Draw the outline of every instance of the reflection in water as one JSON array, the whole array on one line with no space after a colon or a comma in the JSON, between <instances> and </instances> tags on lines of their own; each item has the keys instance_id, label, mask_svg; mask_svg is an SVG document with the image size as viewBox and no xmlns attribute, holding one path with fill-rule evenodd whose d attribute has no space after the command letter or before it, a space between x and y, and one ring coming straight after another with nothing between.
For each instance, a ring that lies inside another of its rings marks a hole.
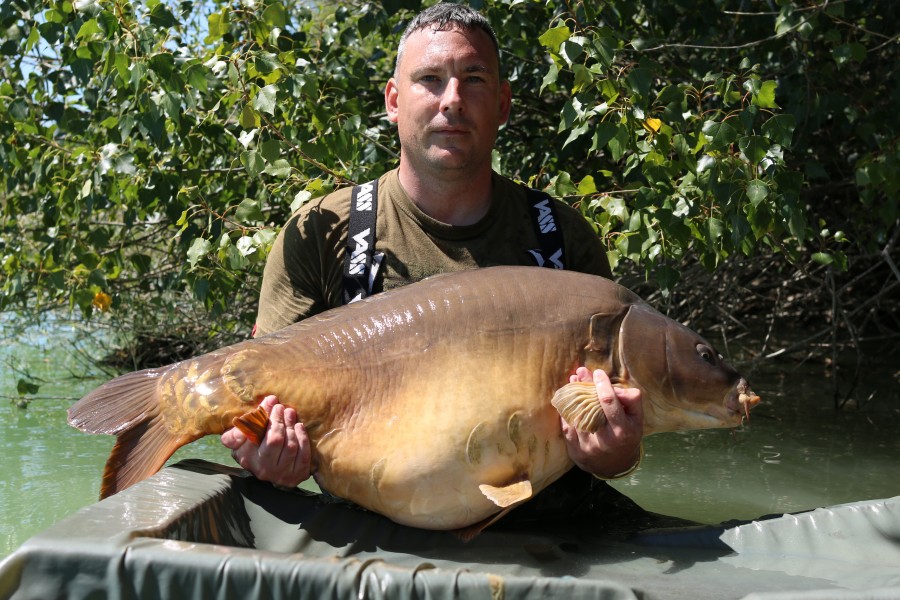
<instances>
[{"instance_id":1,"label":"reflection in water","mask_svg":"<svg viewBox=\"0 0 900 600\"><path fill-rule=\"evenodd\" d=\"M857 394L864 399L877 389L877 394L860 409L850 407L836 413L831 402L831 385L818 369L808 366L802 370L772 362L750 377L764 401L754 410L750 424L736 431L716 430L652 436L647 441L644 465L634 476L613 484L648 510L707 523L749 519L768 514L799 511L858 500L900 496L900 403L895 380L897 368L888 356L882 366L871 364ZM5 556L34 534L96 500L103 466L112 446L112 437L86 435L66 426L66 413L70 400L35 400L26 411L0 400L0 557ZM44 334L37 339L0 337L0 365L12 359L24 362L31 373L50 382L69 372L83 373L86 367L67 363L65 347L51 345L57 337ZM231 457L214 436L180 449L172 461L193 457L233 465ZM77 398L103 381L98 380L42 386L40 396L66 396ZM0 369L0 396L15 396L16 373Z\"/></svg>"}]
</instances>

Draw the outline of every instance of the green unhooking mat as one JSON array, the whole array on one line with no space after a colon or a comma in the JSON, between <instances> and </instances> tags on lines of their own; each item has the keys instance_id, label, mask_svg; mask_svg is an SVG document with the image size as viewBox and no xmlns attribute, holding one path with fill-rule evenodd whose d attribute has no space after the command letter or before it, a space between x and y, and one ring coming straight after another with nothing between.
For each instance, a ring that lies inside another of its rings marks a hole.
<instances>
[{"instance_id":1,"label":"green unhooking mat","mask_svg":"<svg viewBox=\"0 0 900 600\"><path fill-rule=\"evenodd\" d=\"M299 490L280 491L236 469L191 459L165 469L150 479L83 510L33 538L0 563L0 599L102 598L125 599L369 598L373 599L518 598L691 599L721 598L900 599L900 497L844 505L795 514L717 526L691 526L645 512L621 495L586 521L541 522L493 526L471 542L462 542L451 533L426 531L399 526L378 515L323 496Z\"/></svg>"}]
</instances>

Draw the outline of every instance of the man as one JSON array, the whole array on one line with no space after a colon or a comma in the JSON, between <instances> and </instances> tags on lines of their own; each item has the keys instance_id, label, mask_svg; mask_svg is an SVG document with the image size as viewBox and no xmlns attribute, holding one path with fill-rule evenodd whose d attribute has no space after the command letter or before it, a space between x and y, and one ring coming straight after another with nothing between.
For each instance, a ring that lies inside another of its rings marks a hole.
<instances>
[{"instance_id":1,"label":"man","mask_svg":"<svg viewBox=\"0 0 900 600\"><path fill-rule=\"evenodd\" d=\"M535 265L539 244L525 188L491 171L491 154L499 127L507 121L511 106L510 84L500 77L499 48L492 28L478 12L461 5L439 4L422 12L410 23L400 42L395 72L384 91L388 119L397 124L401 150L400 167L378 179L375 251L379 254L375 292L399 287L437 273L495 265ZM351 192L347 188L305 205L290 219L274 245L264 273L256 335L265 334L343 303L343 264L347 251ZM642 417L639 390L614 389L604 372L589 373L583 366L571 375L571 380L595 381L608 424L597 434L580 433L562 421L570 458L582 469L604 480L632 472L640 460ZM295 486L314 472L307 435L295 412L269 397L263 401L272 421L265 439L258 448L234 428L221 437L239 464L261 479L283 486ZM556 215L563 234L566 268L611 277L602 244L578 212L556 201Z\"/></svg>"}]
</instances>

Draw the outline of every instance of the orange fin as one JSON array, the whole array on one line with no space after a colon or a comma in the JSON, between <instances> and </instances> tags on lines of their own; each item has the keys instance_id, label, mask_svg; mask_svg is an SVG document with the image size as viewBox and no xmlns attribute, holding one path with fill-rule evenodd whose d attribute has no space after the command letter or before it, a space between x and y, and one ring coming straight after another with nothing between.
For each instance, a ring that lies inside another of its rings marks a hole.
<instances>
[{"instance_id":1,"label":"orange fin","mask_svg":"<svg viewBox=\"0 0 900 600\"><path fill-rule=\"evenodd\" d=\"M201 436L177 436L170 433L159 418L153 418L148 422L142 423L119 434L110 456L106 464L101 485L100 498L106 498L156 473L174 453L178 448L199 438Z\"/></svg>"},{"instance_id":2,"label":"orange fin","mask_svg":"<svg viewBox=\"0 0 900 600\"><path fill-rule=\"evenodd\" d=\"M254 410L234 418L232 424L238 429L252 442L257 445L260 445L269 423L269 416L266 410L260 405Z\"/></svg>"},{"instance_id":3,"label":"orange fin","mask_svg":"<svg viewBox=\"0 0 900 600\"><path fill-rule=\"evenodd\" d=\"M196 439L201 436L173 434L165 425L160 415L160 402L158 394L159 379L167 373L169 369L150 369L121 376L101 386L87 395L68 410L68 423L84 432L117 435L117 440L105 467L100 495L101 499L118 492L154 474L179 447Z\"/></svg>"},{"instance_id":4,"label":"orange fin","mask_svg":"<svg viewBox=\"0 0 900 600\"><path fill-rule=\"evenodd\" d=\"M452 533L463 542L468 542L472 540L482 533L485 529L507 515L514 507L509 507L485 519L467 527L452 530Z\"/></svg>"},{"instance_id":5,"label":"orange fin","mask_svg":"<svg viewBox=\"0 0 900 600\"><path fill-rule=\"evenodd\" d=\"M486 497L503 510L476 523L466 527L453 530L454 535L466 543L476 537L485 529L503 517L517 505L533 497L533 488L528 478L505 486L495 486L487 484L479 484L479 489Z\"/></svg>"},{"instance_id":6,"label":"orange fin","mask_svg":"<svg viewBox=\"0 0 900 600\"><path fill-rule=\"evenodd\" d=\"M507 508L511 506L522 502L531 498L533 494L532 486L530 481L526 479L508 485L499 487L486 484L479 485L479 488L484 495L496 505L501 508Z\"/></svg>"},{"instance_id":7,"label":"orange fin","mask_svg":"<svg viewBox=\"0 0 900 600\"><path fill-rule=\"evenodd\" d=\"M565 420L579 431L591 433L595 432L605 425L606 419L597 392L596 385L591 382L572 382L557 390L552 399L551 403Z\"/></svg>"}]
</instances>

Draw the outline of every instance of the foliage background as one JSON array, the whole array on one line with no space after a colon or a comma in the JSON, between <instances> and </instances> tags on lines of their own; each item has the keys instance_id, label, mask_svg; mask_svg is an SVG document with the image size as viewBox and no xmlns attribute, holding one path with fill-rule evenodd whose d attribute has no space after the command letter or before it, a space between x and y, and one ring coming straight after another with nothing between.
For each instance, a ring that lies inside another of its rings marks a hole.
<instances>
[{"instance_id":1,"label":"foliage background","mask_svg":"<svg viewBox=\"0 0 900 600\"><path fill-rule=\"evenodd\" d=\"M897 4L891 0L800 2L652 0L589 2L475 0L501 37L505 74L513 84L516 105L495 151L496 170L564 197L584 212L606 244L618 276L677 318L731 331L763 325L770 335L785 320L812 328L804 347L826 339L831 347L869 335L897 337L899 146L894 108L899 105ZM396 41L421 1L289 3L270 1L7 0L0 7L0 310L30 315L66 307L116 333L117 360L135 367L162 362L246 337L255 317L255 301L267 249L291 211L311 197L377 176L398 162L394 130L384 117L383 88L392 71ZM753 353L766 357L774 348L768 337Z\"/></svg>"}]
</instances>

